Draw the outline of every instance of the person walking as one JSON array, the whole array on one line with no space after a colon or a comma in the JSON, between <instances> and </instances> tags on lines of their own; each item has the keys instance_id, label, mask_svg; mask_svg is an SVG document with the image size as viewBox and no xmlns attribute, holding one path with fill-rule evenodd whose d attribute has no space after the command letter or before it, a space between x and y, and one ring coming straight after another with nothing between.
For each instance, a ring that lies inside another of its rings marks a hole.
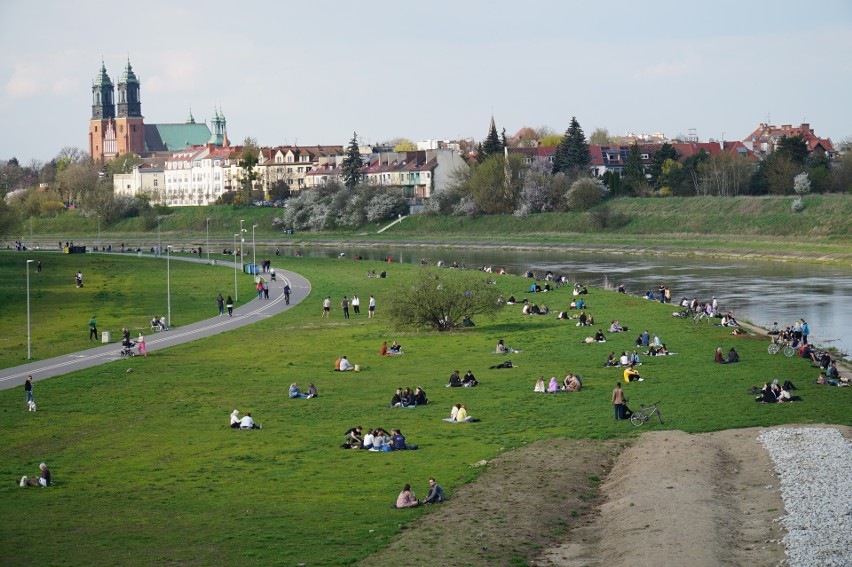
<instances>
[{"instance_id":1,"label":"person walking","mask_svg":"<svg viewBox=\"0 0 852 567\"><path fill-rule=\"evenodd\" d=\"M41 273L42 269L42 263L39 259L36 264L36 269L37 273Z\"/></svg>"},{"instance_id":2,"label":"person walking","mask_svg":"<svg viewBox=\"0 0 852 567\"><path fill-rule=\"evenodd\" d=\"M89 322L90 333L89 336L89 340L97 339L98 332L97 327L96 317L97 316L93 315Z\"/></svg>"},{"instance_id":3,"label":"person walking","mask_svg":"<svg viewBox=\"0 0 852 567\"><path fill-rule=\"evenodd\" d=\"M29 411L33 411L34 405L32 375L28 375L24 384L26 397L26 403Z\"/></svg>"},{"instance_id":4,"label":"person walking","mask_svg":"<svg viewBox=\"0 0 852 567\"><path fill-rule=\"evenodd\" d=\"M372 318L374 317L375 307L376 303L374 297L371 295L369 299L368 316L368 318Z\"/></svg>"},{"instance_id":5,"label":"person walking","mask_svg":"<svg viewBox=\"0 0 852 567\"><path fill-rule=\"evenodd\" d=\"M145 340L143 335L140 331L137 342L138 350L139 354L147 357L147 349L145 344Z\"/></svg>"},{"instance_id":6,"label":"person walking","mask_svg":"<svg viewBox=\"0 0 852 567\"><path fill-rule=\"evenodd\" d=\"M269 283L265 280L264 279L262 283L263 289L263 291L264 299L269 299Z\"/></svg>"},{"instance_id":7,"label":"person walking","mask_svg":"<svg viewBox=\"0 0 852 567\"><path fill-rule=\"evenodd\" d=\"M616 421L624 419L624 405L626 401L624 397L624 394L620 383L617 382L616 386L612 393L612 403L614 408L615 418Z\"/></svg>"},{"instance_id":8,"label":"person walking","mask_svg":"<svg viewBox=\"0 0 852 567\"><path fill-rule=\"evenodd\" d=\"M220 292L216 300L217 301L218 315L218 316L222 316L224 312L224 299Z\"/></svg>"},{"instance_id":9,"label":"person walking","mask_svg":"<svg viewBox=\"0 0 852 567\"><path fill-rule=\"evenodd\" d=\"M262 281L258 281L256 288L258 293L258 299L263 299L263 285Z\"/></svg>"},{"instance_id":10,"label":"person walking","mask_svg":"<svg viewBox=\"0 0 852 567\"><path fill-rule=\"evenodd\" d=\"M345 319L349 319L349 302L346 296L344 296L341 305L343 311L343 315Z\"/></svg>"},{"instance_id":11,"label":"person walking","mask_svg":"<svg viewBox=\"0 0 852 567\"><path fill-rule=\"evenodd\" d=\"M285 304L289 306L290 300L290 294L291 290L289 285L285 284L283 291L285 299Z\"/></svg>"},{"instance_id":12,"label":"person walking","mask_svg":"<svg viewBox=\"0 0 852 567\"><path fill-rule=\"evenodd\" d=\"M228 296L226 301L226 305L229 316L233 316L233 304L234 304L233 300L230 295Z\"/></svg>"},{"instance_id":13,"label":"person walking","mask_svg":"<svg viewBox=\"0 0 852 567\"><path fill-rule=\"evenodd\" d=\"M330 296L327 296L323 302L323 311L321 317L330 317L330 313L331 303Z\"/></svg>"}]
</instances>

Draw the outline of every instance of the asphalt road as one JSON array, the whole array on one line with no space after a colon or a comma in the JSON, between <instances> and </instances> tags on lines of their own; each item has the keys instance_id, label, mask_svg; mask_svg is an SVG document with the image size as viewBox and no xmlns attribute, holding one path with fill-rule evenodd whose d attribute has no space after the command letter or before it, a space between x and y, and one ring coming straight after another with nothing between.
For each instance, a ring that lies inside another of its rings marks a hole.
<instances>
[{"instance_id":1,"label":"asphalt road","mask_svg":"<svg viewBox=\"0 0 852 567\"><path fill-rule=\"evenodd\" d=\"M270 281L270 300L257 299L254 284L244 286L246 295L255 297L249 302L234 308L232 318L226 314L187 325L160 332L145 335L145 344L149 353L230 331L281 313L305 299L311 290L310 282L298 273L276 269L276 281ZM121 345L119 336L116 342L85 350L6 369L0 370L0 390L21 386L28 375L32 375L34 381L55 377L120 359ZM171 261L184 261L200 263L208 263L205 258L171 256ZM283 291L285 284L289 284L291 289L289 305L285 303ZM216 264L233 271L234 262L222 262L217 260ZM210 297L211 312L216 313L215 295ZM269 274L261 274L268 280Z\"/></svg>"}]
</instances>

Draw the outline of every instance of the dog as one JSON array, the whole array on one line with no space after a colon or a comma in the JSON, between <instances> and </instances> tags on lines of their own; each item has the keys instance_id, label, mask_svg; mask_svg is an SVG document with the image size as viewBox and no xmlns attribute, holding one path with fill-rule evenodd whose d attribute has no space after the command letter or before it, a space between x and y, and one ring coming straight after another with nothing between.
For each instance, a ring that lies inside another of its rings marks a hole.
<instances>
[{"instance_id":1,"label":"dog","mask_svg":"<svg viewBox=\"0 0 852 567\"><path fill-rule=\"evenodd\" d=\"M28 411L33 412L35 412L37 408L36 407L36 403L33 401L27 401Z\"/></svg>"}]
</instances>

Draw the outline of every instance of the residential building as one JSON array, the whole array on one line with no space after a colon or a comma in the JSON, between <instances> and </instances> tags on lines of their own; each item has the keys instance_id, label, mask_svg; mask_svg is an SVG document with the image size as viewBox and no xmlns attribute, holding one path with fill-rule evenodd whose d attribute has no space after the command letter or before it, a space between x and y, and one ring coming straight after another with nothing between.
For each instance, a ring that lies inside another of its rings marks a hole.
<instances>
[{"instance_id":1,"label":"residential building","mask_svg":"<svg viewBox=\"0 0 852 567\"><path fill-rule=\"evenodd\" d=\"M765 157L774 152L776 144L783 137L790 137L801 136L811 152L820 149L825 152L829 159L833 159L837 156L837 152L829 138L822 138L818 137L808 123L803 123L799 126L795 127L789 124L778 127L770 124L762 123L755 130L744 139L742 143L761 158Z\"/></svg>"},{"instance_id":2,"label":"residential building","mask_svg":"<svg viewBox=\"0 0 852 567\"><path fill-rule=\"evenodd\" d=\"M142 164L135 167L131 172L124 174L117 174L113 176L113 183L114 193L116 196L121 195L132 197L145 196L149 198L152 203L161 203L165 187L165 182L164 169L161 167L152 167Z\"/></svg>"},{"instance_id":3,"label":"residential building","mask_svg":"<svg viewBox=\"0 0 852 567\"><path fill-rule=\"evenodd\" d=\"M343 146L318 146L280 146L261 149L258 164L259 179L265 194L269 194L269 188L277 182L285 182L289 187L291 191L299 191L305 188L306 175L320 164L320 158L341 155L344 151Z\"/></svg>"}]
</instances>

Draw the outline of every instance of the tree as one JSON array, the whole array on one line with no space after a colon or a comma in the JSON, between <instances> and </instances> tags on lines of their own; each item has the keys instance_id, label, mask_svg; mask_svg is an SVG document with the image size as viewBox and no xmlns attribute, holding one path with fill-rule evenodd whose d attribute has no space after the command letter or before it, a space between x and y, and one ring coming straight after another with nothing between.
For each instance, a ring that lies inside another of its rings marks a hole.
<instances>
[{"instance_id":1,"label":"tree","mask_svg":"<svg viewBox=\"0 0 852 567\"><path fill-rule=\"evenodd\" d=\"M642 163L640 149L635 141L629 149L625 167L622 174L625 182L624 192L627 194L637 194L647 183L647 178L645 174L644 166Z\"/></svg>"},{"instance_id":2,"label":"tree","mask_svg":"<svg viewBox=\"0 0 852 567\"><path fill-rule=\"evenodd\" d=\"M519 216L553 210L554 205L550 191L552 182L551 165L544 157L536 157L524 174L520 198L514 214Z\"/></svg>"},{"instance_id":3,"label":"tree","mask_svg":"<svg viewBox=\"0 0 852 567\"><path fill-rule=\"evenodd\" d=\"M696 188L697 194L725 196L737 196L746 189L753 170L752 166L746 158L730 153L722 153L711 156L697 165L697 184Z\"/></svg>"},{"instance_id":4,"label":"tree","mask_svg":"<svg viewBox=\"0 0 852 567\"><path fill-rule=\"evenodd\" d=\"M99 180L99 170L91 163L83 164L73 163L57 174L57 188L62 199L69 204L75 201L81 201L88 192L94 190Z\"/></svg>"},{"instance_id":5,"label":"tree","mask_svg":"<svg viewBox=\"0 0 852 567\"><path fill-rule=\"evenodd\" d=\"M807 144L804 140L802 134L794 136L782 136L776 145L773 155L779 158L788 159L798 166L804 166L809 155Z\"/></svg>"},{"instance_id":6,"label":"tree","mask_svg":"<svg viewBox=\"0 0 852 567\"><path fill-rule=\"evenodd\" d=\"M569 176L575 176L586 171L591 161L591 157L589 147L582 129L576 117L572 117L570 125L556 149L554 157L553 173L561 172Z\"/></svg>"},{"instance_id":7,"label":"tree","mask_svg":"<svg viewBox=\"0 0 852 567\"><path fill-rule=\"evenodd\" d=\"M282 180L277 180L271 184L269 190L269 199L273 201L288 199L291 195L291 190L288 184Z\"/></svg>"},{"instance_id":8,"label":"tree","mask_svg":"<svg viewBox=\"0 0 852 567\"><path fill-rule=\"evenodd\" d=\"M494 120L492 115L489 132L485 140L482 144L482 151L478 160L481 163L491 156L503 154L503 145L498 134Z\"/></svg>"},{"instance_id":9,"label":"tree","mask_svg":"<svg viewBox=\"0 0 852 567\"><path fill-rule=\"evenodd\" d=\"M651 179L655 186L660 186L660 176L662 172L662 167L666 160L670 159L676 161L679 159L680 155L674 147L670 143L666 142L654 154L649 170L649 174L651 175Z\"/></svg>"},{"instance_id":10,"label":"tree","mask_svg":"<svg viewBox=\"0 0 852 567\"><path fill-rule=\"evenodd\" d=\"M562 139L562 135L551 133L545 135L540 138L539 143L539 147L553 147L558 146Z\"/></svg>"},{"instance_id":11,"label":"tree","mask_svg":"<svg viewBox=\"0 0 852 567\"><path fill-rule=\"evenodd\" d=\"M802 171L802 166L798 164L791 158L781 154L773 154L761 163L761 169L766 181L766 187L770 193L784 195L792 193L793 189L793 180L796 175Z\"/></svg>"},{"instance_id":12,"label":"tree","mask_svg":"<svg viewBox=\"0 0 852 567\"><path fill-rule=\"evenodd\" d=\"M566 198L569 208L574 211L585 211L598 204L607 193L607 188L600 180L588 177L584 177L575 181L567 193Z\"/></svg>"},{"instance_id":13,"label":"tree","mask_svg":"<svg viewBox=\"0 0 852 567\"><path fill-rule=\"evenodd\" d=\"M811 190L811 183L808 177L808 172L802 172L794 177L793 188L796 194L802 196L809 193Z\"/></svg>"},{"instance_id":14,"label":"tree","mask_svg":"<svg viewBox=\"0 0 852 567\"><path fill-rule=\"evenodd\" d=\"M471 319L475 316L496 313L501 307L498 299L499 291L493 286L488 284L487 277L477 273L458 270L423 269L414 278L410 285L400 285L392 293L389 299L388 317L399 327L425 327L440 331L448 330L462 326L465 319Z\"/></svg>"},{"instance_id":15,"label":"tree","mask_svg":"<svg viewBox=\"0 0 852 567\"><path fill-rule=\"evenodd\" d=\"M343 178L345 186L351 190L358 184L361 178L360 170L363 166L363 161L361 156L357 137L357 133L353 132L353 136L346 150L346 156L342 162Z\"/></svg>"},{"instance_id":16,"label":"tree","mask_svg":"<svg viewBox=\"0 0 852 567\"><path fill-rule=\"evenodd\" d=\"M522 173L524 169L523 158L517 154L510 154L506 157L499 155L492 155L472 169L466 184L469 194L478 207L486 214L500 214L513 212L518 204L522 187Z\"/></svg>"},{"instance_id":17,"label":"tree","mask_svg":"<svg viewBox=\"0 0 852 567\"><path fill-rule=\"evenodd\" d=\"M117 174L126 174L131 172L137 166L143 163L143 160L136 154L132 152L128 152L126 153L117 155L112 161L108 162L107 167L109 174L111 177Z\"/></svg>"},{"instance_id":18,"label":"tree","mask_svg":"<svg viewBox=\"0 0 852 567\"><path fill-rule=\"evenodd\" d=\"M418 148L414 143L407 139L402 138L393 146L393 151L398 152L414 151Z\"/></svg>"},{"instance_id":19,"label":"tree","mask_svg":"<svg viewBox=\"0 0 852 567\"><path fill-rule=\"evenodd\" d=\"M832 165L831 170L831 186L833 191L844 193L852 193L852 152L841 155Z\"/></svg>"},{"instance_id":20,"label":"tree","mask_svg":"<svg viewBox=\"0 0 852 567\"><path fill-rule=\"evenodd\" d=\"M612 139L609 132L607 128L596 128L590 136L589 141L591 145L608 146L612 146Z\"/></svg>"},{"instance_id":21,"label":"tree","mask_svg":"<svg viewBox=\"0 0 852 567\"><path fill-rule=\"evenodd\" d=\"M240 187L240 193L234 198L233 205L244 205L251 202L251 194L259 174L256 169L259 159L259 150L256 140L247 136L243 142L243 146L238 163L241 170Z\"/></svg>"}]
</instances>

